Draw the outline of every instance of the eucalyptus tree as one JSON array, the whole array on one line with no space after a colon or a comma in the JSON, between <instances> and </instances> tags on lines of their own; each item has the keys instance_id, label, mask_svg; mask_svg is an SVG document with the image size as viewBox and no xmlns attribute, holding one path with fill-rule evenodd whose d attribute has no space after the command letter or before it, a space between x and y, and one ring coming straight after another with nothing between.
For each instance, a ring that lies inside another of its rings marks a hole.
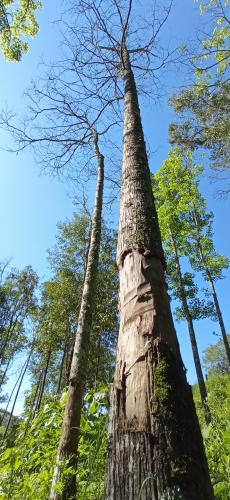
<instances>
[{"instance_id":1,"label":"eucalyptus tree","mask_svg":"<svg viewBox=\"0 0 230 500\"><path fill-rule=\"evenodd\" d=\"M23 54L28 53L28 44L25 40L25 37L35 37L37 34L39 29L35 14L36 10L41 9L41 2L33 0L20 0L17 2L14 0L0 0L0 48L6 60L11 61L20 61Z\"/></svg>"}]
</instances>

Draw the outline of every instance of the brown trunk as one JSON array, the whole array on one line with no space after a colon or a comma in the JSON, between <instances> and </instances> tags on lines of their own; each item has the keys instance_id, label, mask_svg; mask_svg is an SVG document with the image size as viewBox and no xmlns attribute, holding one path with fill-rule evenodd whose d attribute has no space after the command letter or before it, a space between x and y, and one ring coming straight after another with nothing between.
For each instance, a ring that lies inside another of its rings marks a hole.
<instances>
[{"instance_id":1,"label":"brown trunk","mask_svg":"<svg viewBox=\"0 0 230 500\"><path fill-rule=\"evenodd\" d=\"M179 257L178 254L176 241L171 231L170 231L174 254L176 262L177 272L177 277L178 279L184 316L185 316L187 322L189 334L190 339L192 348L193 356L197 377L200 394L206 423L208 425L211 421L211 415L208 403L207 394L205 383L202 370L198 348L196 338L193 322L190 312L188 304L184 287Z\"/></svg>"},{"instance_id":2,"label":"brown trunk","mask_svg":"<svg viewBox=\"0 0 230 500\"><path fill-rule=\"evenodd\" d=\"M111 393L111 406L109 420L109 427L105 500L126 500L172 498L174 493L188 500L212 500L213 496L201 435L193 401L191 389L187 383L172 319L164 276L164 260L158 223L152 194L150 176L134 78L130 64L127 50L123 50L123 58L124 63L125 103L122 177L122 182L118 247L118 263L120 275L120 326L114 384Z\"/></svg>"},{"instance_id":3,"label":"brown trunk","mask_svg":"<svg viewBox=\"0 0 230 500\"><path fill-rule=\"evenodd\" d=\"M75 474L70 475L66 478L62 493L56 492L56 486L61 479L61 468L63 459L68 461L70 466L76 468L77 453L80 430L80 421L82 405L83 392L86 379L91 324L92 322L92 310L95 293L95 283L98 264L101 234L101 222L103 195L104 167L104 157L100 152L98 146L98 138L96 132L94 134L94 148L98 164L98 177L94 211L88 256L82 297L75 343L71 366L68 393L60 440L57 455L56 465L54 471L52 485L50 495L50 500L64 499L69 500L76 497L76 478Z\"/></svg>"},{"instance_id":4,"label":"brown trunk","mask_svg":"<svg viewBox=\"0 0 230 500\"><path fill-rule=\"evenodd\" d=\"M215 287L213 278L209 268L207 265L200 240L198 223L197 216L195 208L193 214L193 218L196 228L196 239L200 258L202 265L207 277L210 287L213 298L214 303L220 327L225 348L226 354L229 363L230 365L230 348L224 323L223 318L218 299Z\"/></svg>"}]
</instances>

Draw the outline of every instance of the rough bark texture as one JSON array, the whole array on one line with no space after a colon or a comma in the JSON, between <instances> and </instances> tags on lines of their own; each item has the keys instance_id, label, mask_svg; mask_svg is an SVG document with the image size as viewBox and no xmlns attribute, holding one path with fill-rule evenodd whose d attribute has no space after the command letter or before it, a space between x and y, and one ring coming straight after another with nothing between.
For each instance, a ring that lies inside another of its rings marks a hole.
<instances>
[{"instance_id":1,"label":"rough bark texture","mask_svg":"<svg viewBox=\"0 0 230 500\"><path fill-rule=\"evenodd\" d=\"M193 218L195 223L197 234L197 242L198 250L201 262L209 283L218 319L220 327L225 348L226 354L229 363L230 365L230 346L228 340L224 322L218 299L212 274L207 264L203 250L200 240L199 233L199 226L195 209L193 213Z\"/></svg>"},{"instance_id":2,"label":"rough bark texture","mask_svg":"<svg viewBox=\"0 0 230 500\"><path fill-rule=\"evenodd\" d=\"M101 224L103 193L104 169L104 156L99 152L97 135L95 132L94 139L94 148L98 163L98 177L90 243L82 297L77 330L73 354L71 365L67 400L58 450L56 463L50 495L50 500L69 499L76 498L76 478L75 474L69 475L66 479L62 493L58 493L55 488L57 484L61 479L61 472L63 460L69 460L69 465L76 469L77 452L80 430L80 421L82 405L83 391L86 378L90 331L92 319L92 309L95 292L95 282L98 263L101 233Z\"/></svg>"},{"instance_id":3,"label":"rough bark texture","mask_svg":"<svg viewBox=\"0 0 230 500\"><path fill-rule=\"evenodd\" d=\"M182 498L188 500L212 500L213 496L200 430L196 415L190 387L187 383L172 319L164 276L164 260L158 223L152 194L149 170L134 78L129 61L128 52L124 49L122 58L124 63L125 98L122 180L118 250L118 263L120 275L120 327L114 384L111 393L111 406L109 418L108 448L105 493L106 500L159 500L165 498Z\"/></svg>"},{"instance_id":4,"label":"rough bark texture","mask_svg":"<svg viewBox=\"0 0 230 500\"><path fill-rule=\"evenodd\" d=\"M191 316L188 304L184 287L181 269L180 262L178 254L176 241L171 232L171 238L176 262L177 272L177 276L179 284L182 304L184 315L186 319L192 348L193 356L197 377L200 394L206 423L208 425L211 421L211 415L208 403L207 392L203 375L200 359L196 338L192 316Z\"/></svg>"}]
</instances>

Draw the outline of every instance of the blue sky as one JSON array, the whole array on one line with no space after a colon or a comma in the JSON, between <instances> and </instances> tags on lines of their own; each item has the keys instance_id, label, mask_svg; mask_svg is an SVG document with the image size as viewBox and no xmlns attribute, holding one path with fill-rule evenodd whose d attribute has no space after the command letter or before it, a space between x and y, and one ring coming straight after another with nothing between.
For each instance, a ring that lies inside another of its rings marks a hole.
<instances>
[{"instance_id":1,"label":"blue sky","mask_svg":"<svg viewBox=\"0 0 230 500\"><path fill-rule=\"evenodd\" d=\"M27 151L17 155L0 150L0 184L1 188L0 205L0 221L1 233L0 260L12 257L12 265L21 268L26 265L32 265L42 281L49 274L46 258L46 250L54 245L57 222L70 217L74 209L70 195L70 187L59 179L41 174L31 152ZM21 63L6 63L0 54L1 94L1 107L6 103L18 113L23 114L27 105L23 95L31 80L36 78L41 72L42 59L50 61L58 57L60 38L59 28L53 21L59 18L63 7L61 0L43 0L43 10L38 15L40 31L36 39L31 41L28 55L24 56ZM168 139L168 126L174 115L167 103L167 94L157 103L143 103L142 110L143 123L148 145L152 152L150 156L150 165L153 172L159 167L169 151ZM192 0L175 0L173 9L165 30L165 40L170 39L179 46L186 39L194 38L194 30L201 22L198 7ZM202 192L207 200L208 207L215 213L215 239L217 250L225 255L230 255L230 246L228 226L229 216L229 202L215 198L217 186L210 181L211 170L206 166L205 175L202 181ZM194 383L196 379L191 350L185 323L175 323L190 383ZM197 324L197 339L201 352L208 343L216 342L216 338L212 334L213 330L218 331L218 324L203 321ZM227 327L230 319L228 295L230 273L217 287ZM165 76L166 81L162 82L165 94L173 92L179 84L183 84L183 73L175 68ZM7 134L0 130L0 143L4 146L8 141ZM112 219L116 220L118 212L118 204L114 203ZM90 184L89 200L92 205L93 188Z\"/></svg>"}]
</instances>

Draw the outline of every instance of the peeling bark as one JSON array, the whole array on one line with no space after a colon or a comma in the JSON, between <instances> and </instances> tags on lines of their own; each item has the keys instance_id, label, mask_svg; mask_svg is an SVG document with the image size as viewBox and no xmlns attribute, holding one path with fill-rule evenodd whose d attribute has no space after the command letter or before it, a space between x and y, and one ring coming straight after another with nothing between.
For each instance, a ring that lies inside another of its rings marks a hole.
<instances>
[{"instance_id":1,"label":"peeling bark","mask_svg":"<svg viewBox=\"0 0 230 500\"><path fill-rule=\"evenodd\" d=\"M164 276L164 259L158 222L152 193L150 177L135 83L129 60L128 51L124 48L123 52L125 93L122 180L117 260L120 276L120 326L114 383L111 391L105 495L106 500L159 500L166 494L180 493L182 498L188 500L212 500L213 496L201 435L190 387L187 383L172 319Z\"/></svg>"},{"instance_id":2,"label":"peeling bark","mask_svg":"<svg viewBox=\"0 0 230 500\"><path fill-rule=\"evenodd\" d=\"M55 500L64 499L69 500L76 497L76 478L75 474L77 461L77 455L78 443L80 435L80 421L84 386L86 381L88 356L93 302L95 294L95 283L98 264L101 234L101 224L103 193L104 171L104 156L99 152L97 132L94 132L94 148L98 164L98 177L92 226L88 256L78 323L70 372L67 400L57 455L56 465L54 471L50 495L50 500ZM68 461L68 467L73 467L73 473L63 477L61 474L64 461ZM62 493L58 492L56 488L57 484L62 480L64 481Z\"/></svg>"}]
</instances>

